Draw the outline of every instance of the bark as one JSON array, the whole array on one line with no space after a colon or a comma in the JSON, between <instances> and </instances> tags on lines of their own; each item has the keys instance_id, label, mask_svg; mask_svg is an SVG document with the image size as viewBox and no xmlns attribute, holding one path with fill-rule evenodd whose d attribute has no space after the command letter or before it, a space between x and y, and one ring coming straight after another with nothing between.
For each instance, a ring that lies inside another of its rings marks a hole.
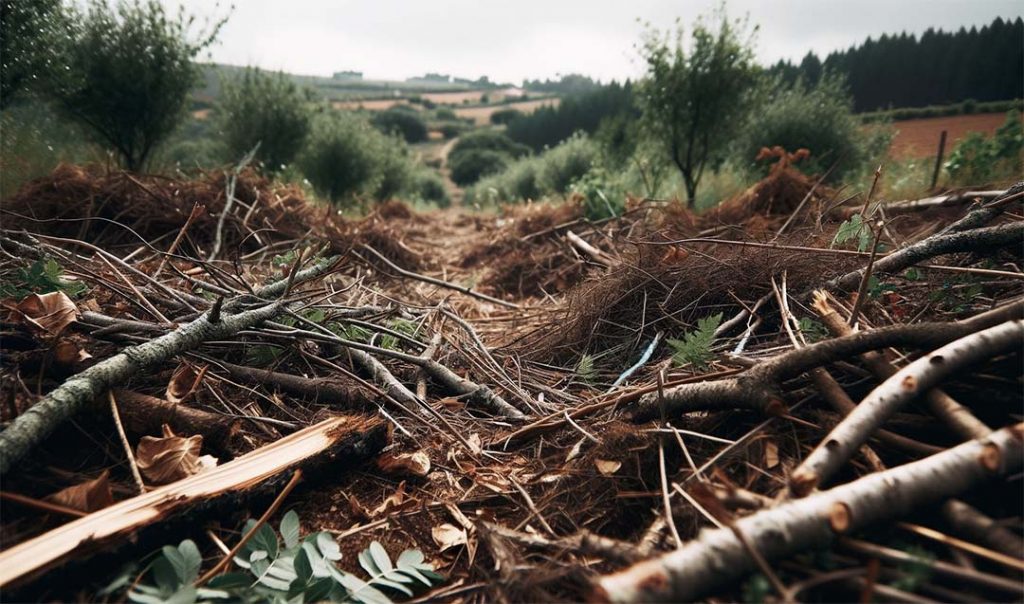
<instances>
[{"instance_id":1,"label":"bark","mask_svg":"<svg viewBox=\"0 0 1024 604\"><path fill-rule=\"evenodd\" d=\"M872 474L848 484L742 518L734 524L768 561L778 559L806 549L827 544L838 534L853 531L907 514L916 508L967 490L991 478L1020 471L1024 454L1024 424L1017 424L982 439L970 441L942 453L883 472ZM697 538L677 550L637 564L620 572L600 577L596 582L592 596L594 600L608 602L671 601L693 601L716 587L735 580L756 569L753 558L731 529L703 530Z\"/></svg>"},{"instance_id":2,"label":"bark","mask_svg":"<svg viewBox=\"0 0 1024 604\"><path fill-rule=\"evenodd\" d=\"M1015 320L963 337L917 360L900 370L870 393L847 417L842 420L791 475L789 487L794 496L803 496L830 479L837 470L850 459L873 433L904 404L931 388L951 373L970 365L989 359L1011 348L1019 346L1024 336L1024 321Z\"/></svg>"},{"instance_id":3,"label":"bark","mask_svg":"<svg viewBox=\"0 0 1024 604\"><path fill-rule=\"evenodd\" d=\"M373 402L369 392L351 379L344 380L339 377L331 378L307 378L302 376L256 368L241 366L219 360L216 364L226 370L229 374L238 379L277 387L289 393L309 398L318 402L336 407L349 408L359 408L368 406Z\"/></svg>"},{"instance_id":4,"label":"bark","mask_svg":"<svg viewBox=\"0 0 1024 604\"><path fill-rule=\"evenodd\" d=\"M661 413L672 416L691 411L747 408L769 413L785 410L778 384L812 369L870 351L894 346L935 347L1007 320L1024 318L1024 300L991 310L966 320L954 322L934 322L889 326L820 342L782 354L758 365L737 377L724 380L690 383L663 390L662 394L652 392L640 398L632 414L633 421L646 421L659 417Z\"/></svg>"},{"instance_id":5,"label":"bark","mask_svg":"<svg viewBox=\"0 0 1024 604\"><path fill-rule=\"evenodd\" d=\"M1024 541L1018 536L981 512L965 503L958 501L951 501L942 507L943 516L956 533L967 539L983 543L990 548L1019 559L1024 559Z\"/></svg>"},{"instance_id":6,"label":"bark","mask_svg":"<svg viewBox=\"0 0 1024 604\"><path fill-rule=\"evenodd\" d=\"M212 309L194 321L145 343L130 347L70 378L14 420L0 436L0 475L6 474L16 462L26 455L60 425L97 397L115 385L122 384L134 375L198 346L206 341L226 338L276 316L282 311L282 303L276 302L230 316L221 315L216 322L210 321Z\"/></svg>"},{"instance_id":7,"label":"bark","mask_svg":"<svg viewBox=\"0 0 1024 604\"><path fill-rule=\"evenodd\" d=\"M874 263L874 273L895 273L927 259L948 253L981 251L1015 244L1019 246L1024 243L1024 222L1018 221L997 226L963 231L945 231L927 238L886 256ZM830 290L851 290L859 285L867 268L861 268L829 281L824 287Z\"/></svg>"},{"instance_id":8,"label":"bark","mask_svg":"<svg viewBox=\"0 0 1024 604\"><path fill-rule=\"evenodd\" d=\"M95 512L0 553L0 585L6 588L16 583L23 583L43 572L77 556L122 542L139 530L203 504L208 504L220 497L236 495L258 489L269 480L294 468L329 461L333 473L352 461L379 452L387 442L387 427L381 420L369 420L346 417L336 417L307 428L230 462Z\"/></svg>"},{"instance_id":9,"label":"bark","mask_svg":"<svg viewBox=\"0 0 1024 604\"><path fill-rule=\"evenodd\" d=\"M175 433L185 435L203 435L205 445L222 446L224 450L230 450L229 444L238 432L240 420L131 391L125 390L114 390L114 395L119 404L119 411L126 430L135 436L160 435L163 423L169 425Z\"/></svg>"}]
</instances>

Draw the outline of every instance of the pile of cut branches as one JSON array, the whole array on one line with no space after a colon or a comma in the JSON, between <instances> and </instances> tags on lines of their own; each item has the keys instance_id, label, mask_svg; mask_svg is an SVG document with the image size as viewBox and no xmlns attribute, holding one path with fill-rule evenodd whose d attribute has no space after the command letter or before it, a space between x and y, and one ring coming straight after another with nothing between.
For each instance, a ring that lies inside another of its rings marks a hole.
<instances>
[{"instance_id":1,"label":"pile of cut branches","mask_svg":"<svg viewBox=\"0 0 1024 604\"><path fill-rule=\"evenodd\" d=\"M879 204L840 195L792 174L775 174L710 216L697 217L660 202L634 202L623 217L590 224L573 204L529 207L495 219L454 210L420 216L396 201L380 206L363 220L345 220L243 169L189 183L65 165L6 202L0 252L2 295L0 584L8 599L255 600L629 601L748 600L1012 601L1022 598L1022 343L1024 336L1022 185L939 204Z\"/></svg>"}]
</instances>

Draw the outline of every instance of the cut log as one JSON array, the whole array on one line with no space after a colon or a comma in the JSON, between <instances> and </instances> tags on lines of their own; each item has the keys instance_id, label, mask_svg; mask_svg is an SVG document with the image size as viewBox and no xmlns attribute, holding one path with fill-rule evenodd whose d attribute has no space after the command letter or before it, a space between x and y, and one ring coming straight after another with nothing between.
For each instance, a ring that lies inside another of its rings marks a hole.
<instances>
[{"instance_id":1,"label":"cut log","mask_svg":"<svg viewBox=\"0 0 1024 604\"><path fill-rule=\"evenodd\" d=\"M292 469L331 462L352 462L377 453L386 445L389 436L386 424L380 420L350 417L336 417L307 428L225 464L95 512L0 553L0 588L23 583L64 562L119 543L137 531L157 522L164 521L195 506L228 494L237 495L256 491L271 479Z\"/></svg>"},{"instance_id":2,"label":"cut log","mask_svg":"<svg viewBox=\"0 0 1024 604\"><path fill-rule=\"evenodd\" d=\"M113 390L114 395L119 404L119 410L126 430L134 436L161 435L162 424L168 424L176 434L192 435L199 434L203 436L204 442L213 445L223 445L226 451L230 449L229 444L238 432L240 420L135 392L124 390Z\"/></svg>"},{"instance_id":3,"label":"cut log","mask_svg":"<svg viewBox=\"0 0 1024 604\"><path fill-rule=\"evenodd\" d=\"M736 522L735 526L766 560L778 559L806 549L827 544L835 535L860 530L875 523L896 518L927 504L961 493L995 476L1012 474L1021 470L1024 447L1024 424L1017 424L984 438L967 442L945 452L883 472L872 474L845 485L753 514ZM677 550L637 564L620 572L600 577L596 582L593 600L615 602L692 601L716 587L735 580L756 569L755 561L732 529L703 530L698 537Z\"/></svg>"}]
</instances>

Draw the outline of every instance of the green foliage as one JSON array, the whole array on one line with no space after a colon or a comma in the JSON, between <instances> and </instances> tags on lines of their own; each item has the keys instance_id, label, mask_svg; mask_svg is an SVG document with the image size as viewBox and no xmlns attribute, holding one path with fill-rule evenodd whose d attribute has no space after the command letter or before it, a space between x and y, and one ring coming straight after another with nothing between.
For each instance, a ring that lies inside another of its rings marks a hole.
<instances>
[{"instance_id":1,"label":"green foliage","mask_svg":"<svg viewBox=\"0 0 1024 604\"><path fill-rule=\"evenodd\" d=\"M376 201L385 201L391 199L408 190L412 183L413 175L413 165L408 148L400 137L392 134L378 140L377 159L377 178L371 194Z\"/></svg>"},{"instance_id":2,"label":"green foliage","mask_svg":"<svg viewBox=\"0 0 1024 604\"><path fill-rule=\"evenodd\" d=\"M527 145L537 152L547 147L552 147L579 131L595 134L605 120L619 118L633 122L637 114L634 104L634 89L631 83L620 84L615 82L602 86L590 82L563 97L558 104L539 107L530 114L517 117L507 124L506 134L513 140Z\"/></svg>"},{"instance_id":3,"label":"green foliage","mask_svg":"<svg viewBox=\"0 0 1024 604\"><path fill-rule=\"evenodd\" d=\"M681 366L690 364L703 369L712 358L711 347L714 340L714 333L722 321L722 314L718 313L698 320L696 330L685 333L682 340L672 339L667 339L667 343L674 349L673 361Z\"/></svg>"},{"instance_id":4,"label":"green foliage","mask_svg":"<svg viewBox=\"0 0 1024 604\"><path fill-rule=\"evenodd\" d=\"M540 199L544 193L539 185L539 174L542 160L538 157L524 157L514 162L503 172L485 177L474 186L466 191L466 200L471 203L481 203L494 204L501 201L511 201L515 202Z\"/></svg>"},{"instance_id":5,"label":"green foliage","mask_svg":"<svg viewBox=\"0 0 1024 604\"><path fill-rule=\"evenodd\" d=\"M811 156L798 164L799 169L809 174L823 174L830 166L837 164L829 178L836 182L863 165L868 158L873 157L888 147L889 138L883 129L866 130L853 113L853 101L842 80L826 74L814 86L800 81L788 86L777 80L765 83L767 99L758 105L734 143L733 155L737 164L760 175L767 174L769 163L756 164L754 160L761 148L779 146L791 152L805 147Z\"/></svg>"},{"instance_id":6,"label":"green foliage","mask_svg":"<svg viewBox=\"0 0 1024 604\"><path fill-rule=\"evenodd\" d=\"M544 152L541 156L541 163L539 175L539 186L543 190L558 194L564 194L570 191L572 185L590 171L599 157L600 151L599 146L583 133L577 133L555 147Z\"/></svg>"},{"instance_id":7,"label":"green foliage","mask_svg":"<svg viewBox=\"0 0 1024 604\"><path fill-rule=\"evenodd\" d=\"M145 167L153 152L181 123L186 113L188 92L198 82L200 67L192 60L212 42L225 20L218 21L192 39L189 33L194 20L181 11L174 17L169 16L158 0L122 0L114 8L102 0L91 0L84 12L72 5L64 5L70 16L66 34L59 37L58 64L48 79L47 91L57 102L59 109L71 119L80 124L100 143L114 150L128 169L139 170Z\"/></svg>"},{"instance_id":8,"label":"green foliage","mask_svg":"<svg viewBox=\"0 0 1024 604\"><path fill-rule=\"evenodd\" d=\"M771 584L764 574L760 573L754 573L743 583L742 590L743 597L742 601L747 604L760 604L769 600L769 596L774 592Z\"/></svg>"},{"instance_id":9,"label":"green foliage","mask_svg":"<svg viewBox=\"0 0 1024 604\"><path fill-rule=\"evenodd\" d=\"M60 265L51 257L44 260L36 260L28 269L18 268L12 281L0 282L0 297L21 299L33 293L39 294L60 291L73 298L84 293L88 288L85 284L79 281L66 280L62 276L63 271Z\"/></svg>"},{"instance_id":10,"label":"green foliage","mask_svg":"<svg viewBox=\"0 0 1024 604\"><path fill-rule=\"evenodd\" d=\"M935 554L919 546L910 546L902 549L906 553L912 556L911 560L899 563L899 569L903 574L893 581L889 585L904 592L913 593L928 582L932 574L931 568L936 558Z\"/></svg>"},{"instance_id":11,"label":"green foliage","mask_svg":"<svg viewBox=\"0 0 1024 604\"><path fill-rule=\"evenodd\" d=\"M0 185L0 199L4 199L16 192L22 184L32 179L51 173L54 167L62 162L82 163L104 159L102 152L89 143L87 138L78 126L57 113L47 104L36 102L16 102L0 112Z\"/></svg>"},{"instance_id":12,"label":"green foliage","mask_svg":"<svg viewBox=\"0 0 1024 604\"><path fill-rule=\"evenodd\" d=\"M625 195L612 184L608 174L603 168L595 167L590 170L572 185L572 191L583 197L583 214L588 220L595 221L613 217L621 216L625 209Z\"/></svg>"},{"instance_id":13,"label":"green foliage","mask_svg":"<svg viewBox=\"0 0 1024 604\"><path fill-rule=\"evenodd\" d=\"M830 335L827 329L821 322L805 317L799 320L798 325L800 331L804 336L807 341L811 343L820 341L825 339Z\"/></svg>"},{"instance_id":14,"label":"green foliage","mask_svg":"<svg viewBox=\"0 0 1024 604\"><path fill-rule=\"evenodd\" d=\"M476 130L460 137L453 147L449 155L450 161L461 154L476 150L487 150L505 154L511 159L519 158L530 154L530 149L524 145L517 143L501 132L494 130Z\"/></svg>"},{"instance_id":15,"label":"green foliage","mask_svg":"<svg viewBox=\"0 0 1024 604\"><path fill-rule=\"evenodd\" d=\"M489 119L492 124L499 125L506 125L517 119L521 118L524 114L520 111L512 108L498 110L492 113Z\"/></svg>"},{"instance_id":16,"label":"green foliage","mask_svg":"<svg viewBox=\"0 0 1024 604\"><path fill-rule=\"evenodd\" d=\"M292 162L301 150L309 133L311 118L308 96L295 83L293 79L282 73L269 74L258 69L247 68L242 74L222 83L218 109L219 122L230 158L238 158L259 145L255 158L271 173L276 173Z\"/></svg>"},{"instance_id":17,"label":"green foliage","mask_svg":"<svg viewBox=\"0 0 1024 604\"><path fill-rule=\"evenodd\" d=\"M413 197L419 201L431 203L441 208L448 207L451 201L446 188L444 180L436 171L428 169L423 169L416 172L412 179L411 189Z\"/></svg>"},{"instance_id":18,"label":"green foliage","mask_svg":"<svg viewBox=\"0 0 1024 604\"><path fill-rule=\"evenodd\" d=\"M412 111L397 107L375 113L372 119L372 124L386 134L398 134L408 143L426 142L428 135L426 124L416 111Z\"/></svg>"},{"instance_id":19,"label":"green foliage","mask_svg":"<svg viewBox=\"0 0 1024 604\"><path fill-rule=\"evenodd\" d=\"M330 532L315 532L302 539L299 517L293 510L282 518L278 533L268 525L261 525L233 559L234 563L242 570L218 576L210 580L206 587L195 587L202 561L198 548L192 540L185 540L178 547L164 546L145 572L153 583L138 583L128 592L128 600L142 604L158 604L162 602L189 604L200 601L268 602L348 602L370 604L389 604L393 593L412 597L416 588L429 587L443 580L419 550L404 550L394 562L380 543L374 542L358 556L358 562L367 575L363 577L337 568L337 563L342 557L341 549ZM122 575L106 591L110 593L127 583L131 575ZM246 534L255 527L255 520L248 520L244 530Z\"/></svg>"},{"instance_id":20,"label":"green foliage","mask_svg":"<svg viewBox=\"0 0 1024 604\"><path fill-rule=\"evenodd\" d=\"M749 105L757 74L751 38L744 38L746 26L743 21L730 21L723 15L716 15L718 26L713 30L701 20L693 28L688 50L684 50L682 29L677 29L674 40L652 28L648 28L641 50L646 66L647 77L638 87L638 101L647 135L661 143L663 150L679 170L685 185L688 202L692 204L705 169L721 160Z\"/></svg>"},{"instance_id":21,"label":"green foliage","mask_svg":"<svg viewBox=\"0 0 1024 604\"><path fill-rule=\"evenodd\" d=\"M856 213L840 225L832 241L832 246L845 243L854 238L857 242L857 250L862 252L867 251L871 244L873 237L870 221L865 221L863 217L860 213Z\"/></svg>"},{"instance_id":22,"label":"green foliage","mask_svg":"<svg viewBox=\"0 0 1024 604\"><path fill-rule=\"evenodd\" d=\"M449 157L448 162L451 178L457 185L464 186L473 184L485 176L500 172L508 166L510 159L508 154L498 151L486 149L471 149Z\"/></svg>"},{"instance_id":23,"label":"green foliage","mask_svg":"<svg viewBox=\"0 0 1024 604\"><path fill-rule=\"evenodd\" d=\"M449 140L458 136L465 132L468 128L465 124L457 122L442 123L438 129L444 139Z\"/></svg>"},{"instance_id":24,"label":"green foliage","mask_svg":"<svg viewBox=\"0 0 1024 604\"><path fill-rule=\"evenodd\" d=\"M576 376L585 383L592 384L596 377L595 360L593 356L589 354L583 354L580 358L575 368Z\"/></svg>"},{"instance_id":25,"label":"green foliage","mask_svg":"<svg viewBox=\"0 0 1024 604\"><path fill-rule=\"evenodd\" d=\"M1019 112L1012 111L1007 114L1007 119L992 137L987 138L982 134L975 132L968 135L956 146L950 155L945 167L953 182L959 184L981 184L990 182L996 179L1017 179L1024 170L1024 126Z\"/></svg>"},{"instance_id":26,"label":"green foliage","mask_svg":"<svg viewBox=\"0 0 1024 604\"><path fill-rule=\"evenodd\" d=\"M47 78L56 62L57 43L66 23L61 0L0 0L0 109L5 109L41 80Z\"/></svg>"}]
</instances>

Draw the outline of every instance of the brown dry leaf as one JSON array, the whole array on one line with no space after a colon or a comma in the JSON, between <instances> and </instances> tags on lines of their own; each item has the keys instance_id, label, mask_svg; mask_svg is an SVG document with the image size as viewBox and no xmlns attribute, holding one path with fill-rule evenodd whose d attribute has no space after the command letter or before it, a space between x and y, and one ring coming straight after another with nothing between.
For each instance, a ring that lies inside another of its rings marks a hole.
<instances>
[{"instance_id":1,"label":"brown dry leaf","mask_svg":"<svg viewBox=\"0 0 1024 604\"><path fill-rule=\"evenodd\" d=\"M165 399L173 403L180 403L187 399L189 395L195 391L208 368L204 367L197 372L193 366L189 364L183 363L178 366L173 373L169 381L165 391Z\"/></svg>"},{"instance_id":2,"label":"brown dry leaf","mask_svg":"<svg viewBox=\"0 0 1024 604\"><path fill-rule=\"evenodd\" d=\"M53 349L54 361L60 365L72 365L92 358L92 355L87 352L71 339L65 338L56 344Z\"/></svg>"},{"instance_id":3,"label":"brown dry leaf","mask_svg":"<svg viewBox=\"0 0 1024 604\"><path fill-rule=\"evenodd\" d=\"M136 451L137 464L143 476L152 484L167 484L196 474L217 464L217 460L209 455L200 457L199 453L202 445L203 436L199 435L184 437L175 435L168 425L164 424L162 438L146 436L141 439Z\"/></svg>"},{"instance_id":4,"label":"brown dry leaf","mask_svg":"<svg viewBox=\"0 0 1024 604\"><path fill-rule=\"evenodd\" d=\"M609 476L614 474L621 468L622 462L617 461L596 459L594 463L600 473L605 476Z\"/></svg>"},{"instance_id":5,"label":"brown dry leaf","mask_svg":"<svg viewBox=\"0 0 1024 604\"><path fill-rule=\"evenodd\" d=\"M473 433L466 439L474 455L480 455L482 452L482 443L480 435L477 433Z\"/></svg>"},{"instance_id":6,"label":"brown dry leaf","mask_svg":"<svg viewBox=\"0 0 1024 604\"><path fill-rule=\"evenodd\" d=\"M377 458L377 465L380 470L388 474L403 475L410 475L420 477L425 477L430 472L431 464L429 456L423 451L417 451L413 453L394 454L386 453Z\"/></svg>"},{"instance_id":7,"label":"brown dry leaf","mask_svg":"<svg viewBox=\"0 0 1024 604\"><path fill-rule=\"evenodd\" d=\"M774 441L768 440L765 443L764 453L765 457L765 465L766 469L771 469L777 467L779 463L778 446Z\"/></svg>"},{"instance_id":8,"label":"brown dry leaf","mask_svg":"<svg viewBox=\"0 0 1024 604\"><path fill-rule=\"evenodd\" d=\"M109 470L104 470L96 479L84 482L64 489L48 496L46 500L66 507L89 513L102 509L114 503L109 481Z\"/></svg>"},{"instance_id":9,"label":"brown dry leaf","mask_svg":"<svg viewBox=\"0 0 1024 604\"><path fill-rule=\"evenodd\" d=\"M43 294L31 294L17 304L15 308L29 324L53 336L59 335L64 329L79 317L79 310L71 299L64 292L59 291Z\"/></svg>"},{"instance_id":10,"label":"brown dry leaf","mask_svg":"<svg viewBox=\"0 0 1024 604\"><path fill-rule=\"evenodd\" d=\"M368 509L359 502L353 495L349 495L349 505L354 515L367 521L371 521L403 507L406 507L415 501L411 499L407 499L405 491L406 482L402 481L398 486L393 494L388 497L378 506L372 510Z\"/></svg>"},{"instance_id":11,"label":"brown dry leaf","mask_svg":"<svg viewBox=\"0 0 1024 604\"><path fill-rule=\"evenodd\" d=\"M432 537L439 547L439 551L444 551L455 546L468 544L468 535L466 530L447 523L433 527L431 530Z\"/></svg>"}]
</instances>

